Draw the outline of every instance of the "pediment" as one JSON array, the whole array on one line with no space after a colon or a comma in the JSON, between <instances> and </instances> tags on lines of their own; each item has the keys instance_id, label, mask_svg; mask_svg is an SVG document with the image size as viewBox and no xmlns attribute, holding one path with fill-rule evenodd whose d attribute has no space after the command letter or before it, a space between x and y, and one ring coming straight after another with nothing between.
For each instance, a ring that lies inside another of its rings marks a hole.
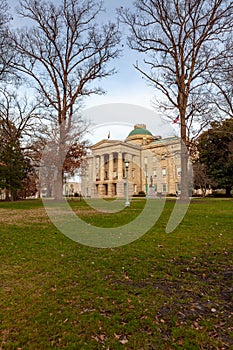
<instances>
[{"instance_id":1,"label":"pediment","mask_svg":"<svg viewBox=\"0 0 233 350\"><path fill-rule=\"evenodd\" d=\"M126 143L127 142L117 140L113 140L103 139L90 147L90 150L93 151L101 150L106 149L106 151L110 151L113 149L117 149L117 148L122 151L122 150L133 149L140 149L140 146L138 145Z\"/></svg>"},{"instance_id":2,"label":"pediment","mask_svg":"<svg viewBox=\"0 0 233 350\"><path fill-rule=\"evenodd\" d=\"M107 147L107 148L112 146L116 146L120 144L125 144L121 141L117 140L110 140L104 139L100 141L90 147L91 150L94 150Z\"/></svg>"}]
</instances>

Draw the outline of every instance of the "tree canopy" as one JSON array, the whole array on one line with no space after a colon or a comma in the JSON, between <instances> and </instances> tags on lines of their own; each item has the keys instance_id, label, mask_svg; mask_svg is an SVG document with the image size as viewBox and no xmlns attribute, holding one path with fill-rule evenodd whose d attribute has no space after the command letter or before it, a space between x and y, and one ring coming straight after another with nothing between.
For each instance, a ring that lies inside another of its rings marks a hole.
<instances>
[{"instance_id":1,"label":"tree canopy","mask_svg":"<svg viewBox=\"0 0 233 350\"><path fill-rule=\"evenodd\" d=\"M18 190L22 189L23 185L23 180L26 179L27 175L31 169L29 160L25 157L21 148L19 140L13 136L17 134L17 131L13 123L9 123L6 125L4 120L0 120L0 188L6 190L6 199L14 200L18 198Z\"/></svg>"},{"instance_id":2,"label":"tree canopy","mask_svg":"<svg viewBox=\"0 0 233 350\"><path fill-rule=\"evenodd\" d=\"M198 142L199 163L206 166L206 170L208 177L214 181L218 187L226 189L226 194L230 195L233 184L233 119L229 118L221 122L216 122L212 123L212 126L199 137Z\"/></svg>"}]
</instances>

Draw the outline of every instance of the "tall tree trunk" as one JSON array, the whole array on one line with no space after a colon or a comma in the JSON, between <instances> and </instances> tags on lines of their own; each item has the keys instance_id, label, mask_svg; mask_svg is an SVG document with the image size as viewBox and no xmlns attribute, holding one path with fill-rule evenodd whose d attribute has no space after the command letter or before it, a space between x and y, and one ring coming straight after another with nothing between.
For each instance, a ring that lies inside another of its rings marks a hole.
<instances>
[{"instance_id":1,"label":"tall tree trunk","mask_svg":"<svg viewBox=\"0 0 233 350\"><path fill-rule=\"evenodd\" d=\"M50 182L49 180L46 186L47 190L46 196L47 198L51 198L52 196L52 186Z\"/></svg>"},{"instance_id":2,"label":"tall tree trunk","mask_svg":"<svg viewBox=\"0 0 233 350\"><path fill-rule=\"evenodd\" d=\"M181 142L181 194L180 198L185 201L189 199L189 185L188 166L188 151L186 146L183 141L182 139Z\"/></svg>"},{"instance_id":3,"label":"tall tree trunk","mask_svg":"<svg viewBox=\"0 0 233 350\"><path fill-rule=\"evenodd\" d=\"M63 196L63 173L62 169L63 163L61 163L60 158L57 165L56 163L56 167L53 186L53 196L56 201L60 201L64 199Z\"/></svg>"},{"instance_id":4,"label":"tall tree trunk","mask_svg":"<svg viewBox=\"0 0 233 350\"><path fill-rule=\"evenodd\" d=\"M180 198L183 202L189 199L189 187L188 166L188 161L189 157L187 145L186 124L185 116L186 106L186 101L184 97L184 93L182 93L181 92L179 102L180 100L180 108L181 106L180 113L180 123L181 143L181 194Z\"/></svg>"},{"instance_id":5,"label":"tall tree trunk","mask_svg":"<svg viewBox=\"0 0 233 350\"><path fill-rule=\"evenodd\" d=\"M56 200L60 201L64 199L63 196L63 166L66 156L67 151L66 136L67 138L65 126L66 126L65 120L65 116L63 114L61 123L59 126L60 130L59 131L59 138L57 147L58 147L56 160L55 161L55 165L56 169L55 176L53 191L53 195L55 199Z\"/></svg>"},{"instance_id":6,"label":"tall tree trunk","mask_svg":"<svg viewBox=\"0 0 233 350\"><path fill-rule=\"evenodd\" d=\"M60 171L58 169L57 174L57 175L54 182L53 187L53 196L56 201L60 201L63 200L63 181L62 176Z\"/></svg>"},{"instance_id":7,"label":"tall tree trunk","mask_svg":"<svg viewBox=\"0 0 233 350\"><path fill-rule=\"evenodd\" d=\"M11 201L16 201L18 199L17 190L16 189L12 189L11 192Z\"/></svg>"},{"instance_id":8,"label":"tall tree trunk","mask_svg":"<svg viewBox=\"0 0 233 350\"><path fill-rule=\"evenodd\" d=\"M231 197L231 191L232 187L231 186L227 186L226 189L226 197Z\"/></svg>"},{"instance_id":9,"label":"tall tree trunk","mask_svg":"<svg viewBox=\"0 0 233 350\"><path fill-rule=\"evenodd\" d=\"M5 199L6 201L10 201L10 193L9 189L5 189Z\"/></svg>"}]
</instances>

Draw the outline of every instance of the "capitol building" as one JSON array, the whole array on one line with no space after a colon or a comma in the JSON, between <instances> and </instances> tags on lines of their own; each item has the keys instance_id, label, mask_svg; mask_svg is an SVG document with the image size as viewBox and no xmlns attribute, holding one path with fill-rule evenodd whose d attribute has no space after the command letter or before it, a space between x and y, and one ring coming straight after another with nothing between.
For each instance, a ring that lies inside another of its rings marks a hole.
<instances>
[{"instance_id":1,"label":"capitol building","mask_svg":"<svg viewBox=\"0 0 233 350\"><path fill-rule=\"evenodd\" d=\"M98 197L107 198L118 198L125 197L126 193L126 186L128 186L128 192L130 196L136 195L144 193L148 196L154 197L159 196L174 195L180 191L181 170L180 149L180 139L176 137L163 138L154 135L147 129L145 124L136 124L124 141L107 139L104 139L91 146L86 161L85 173L83 174L81 186L82 190L82 195L94 198Z\"/></svg>"}]
</instances>

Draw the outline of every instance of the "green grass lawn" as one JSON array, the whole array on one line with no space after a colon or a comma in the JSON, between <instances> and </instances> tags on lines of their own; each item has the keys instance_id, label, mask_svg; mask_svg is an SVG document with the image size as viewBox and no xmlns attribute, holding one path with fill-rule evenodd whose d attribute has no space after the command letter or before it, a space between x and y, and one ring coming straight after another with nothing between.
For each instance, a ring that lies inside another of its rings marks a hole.
<instances>
[{"instance_id":1,"label":"green grass lawn","mask_svg":"<svg viewBox=\"0 0 233 350\"><path fill-rule=\"evenodd\" d=\"M87 247L72 241L57 230L49 220L39 200L10 203L0 203L1 262L0 279L0 349L42 350L47 349L130 349L140 350L179 349L233 349L233 231L233 201L221 199L194 199L183 221L173 233L165 234L165 228L175 201L168 201L158 222L143 236L131 244L116 248L102 249ZM101 214L90 209L83 201L71 202L72 207L89 223L101 226L116 226L121 222L126 222L136 216L145 204L143 200L135 200L131 207L116 214Z\"/></svg>"}]
</instances>

